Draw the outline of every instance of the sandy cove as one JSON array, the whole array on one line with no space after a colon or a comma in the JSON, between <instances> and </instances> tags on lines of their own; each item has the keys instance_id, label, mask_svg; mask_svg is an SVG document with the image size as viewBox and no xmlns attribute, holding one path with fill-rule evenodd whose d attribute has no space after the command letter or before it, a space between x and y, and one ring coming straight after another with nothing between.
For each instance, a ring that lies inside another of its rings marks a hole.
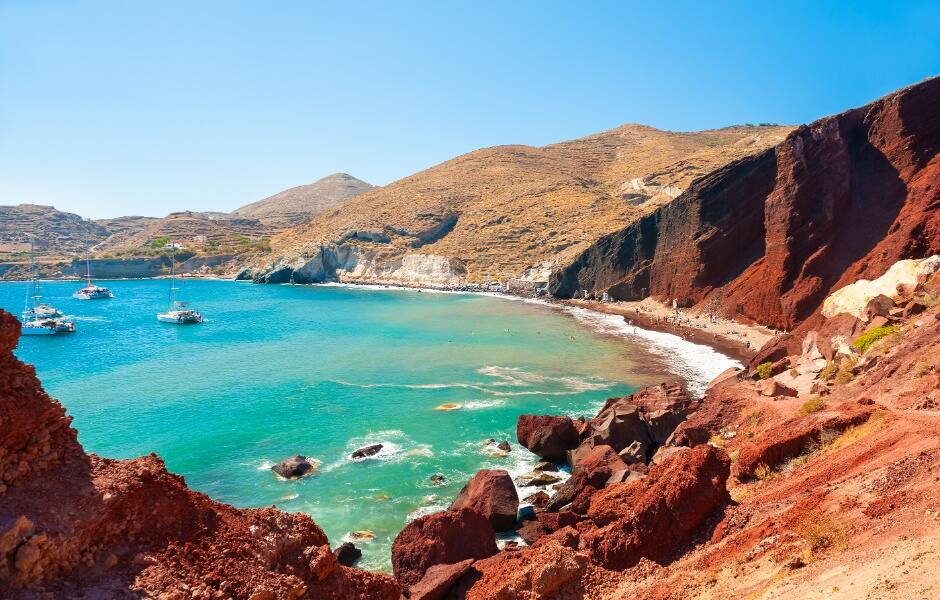
<instances>
[{"instance_id":1,"label":"sandy cove","mask_svg":"<svg viewBox=\"0 0 940 600\"><path fill-rule=\"evenodd\" d=\"M568 300L563 303L607 314L619 315L641 328L675 334L687 340L709 346L746 364L768 342L779 334L771 329L756 325L747 325L733 320L702 314L698 311L687 309L679 309L678 321L675 310L651 298L647 298L641 301L623 302L603 302L587 300Z\"/></svg>"}]
</instances>

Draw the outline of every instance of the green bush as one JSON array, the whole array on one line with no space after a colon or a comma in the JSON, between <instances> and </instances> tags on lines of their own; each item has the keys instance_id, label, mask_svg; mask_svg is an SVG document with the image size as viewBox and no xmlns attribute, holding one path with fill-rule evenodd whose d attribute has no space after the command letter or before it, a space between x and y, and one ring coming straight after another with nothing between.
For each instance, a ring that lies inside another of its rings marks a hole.
<instances>
[{"instance_id":1,"label":"green bush","mask_svg":"<svg viewBox=\"0 0 940 600\"><path fill-rule=\"evenodd\" d=\"M759 364L756 368L757 375L761 379L767 379L771 376L772 364L770 361Z\"/></svg>"},{"instance_id":2,"label":"green bush","mask_svg":"<svg viewBox=\"0 0 940 600\"><path fill-rule=\"evenodd\" d=\"M881 326L864 333L854 340L852 346L861 353L865 353L870 347L880 340L898 331L898 326Z\"/></svg>"},{"instance_id":3,"label":"green bush","mask_svg":"<svg viewBox=\"0 0 940 600\"><path fill-rule=\"evenodd\" d=\"M799 414L804 416L813 413L817 412L825 408L825 404L819 396L814 396L803 403L799 409Z\"/></svg>"}]
</instances>

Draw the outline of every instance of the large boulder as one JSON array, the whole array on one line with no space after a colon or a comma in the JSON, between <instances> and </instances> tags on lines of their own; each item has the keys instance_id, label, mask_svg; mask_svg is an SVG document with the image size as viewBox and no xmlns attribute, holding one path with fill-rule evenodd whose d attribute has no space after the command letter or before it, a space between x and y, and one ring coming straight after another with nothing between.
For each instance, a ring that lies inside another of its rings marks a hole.
<instances>
[{"instance_id":1,"label":"large boulder","mask_svg":"<svg viewBox=\"0 0 940 600\"><path fill-rule=\"evenodd\" d=\"M612 447L607 445L599 445L594 447L581 458L573 468L572 473L584 473L588 484L598 488L604 487L615 471L626 469L627 465Z\"/></svg>"},{"instance_id":2,"label":"large boulder","mask_svg":"<svg viewBox=\"0 0 940 600\"><path fill-rule=\"evenodd\" d=\"M681 548L710 515L727 501L726 484L730 469L730 460L724 451L709 445L702 445L691 449L684 449L650 470L648 477L638 481L613 485L597 492L591 498L587 516L596 528L584 531L579 546L595 563L612 570L621 570L634 566L642 557L661 563L670 559L677 548Z\"/></svg>"},{"instance_id":3,"label":"large boulder","mask_svg":"<svg viewBox=\"0 0 940 600\"><path fill-rule=\"evenodd\" d=\"M334 550L334 554L338 563L343 566L352 567L362 557L362 551L350 542L345 542Z\"/></svg>"},{"instance_id":4,"label":"large boulder","mask_svg":"<svg viewBox=\"0 0 940 600\"><path fill-rule=\"evenodd\" d=\"M396 537L392 546L392 563L394 576L404 586L414 586L424 577L428 569L435 565L458 563L469 558L477 559L492 556L498 552L494 531L488 519L475 510L467 508L430 514L411 521Z\"/></svg>"},{"instance_id":5,"label":"large boulder","mask_svg":"<svg viewBox=\"0 0 940 600\"><path fill-rule=\"evenodd\" d=\"M495 531L507 531L512 529L517 517L519 502L518 494L512 479L506 470L480 470L464 487L450 506L450 510L459 510L465 508L472 508L487 518Z\"/></svg>"},{"instance_id":6,"label":"large boulder","mask_svg":"<svg viewBox=\"0 0 940 600\"><path fill-rule=\"evenodd\" d=\"M350 458L356 460L357 460L373 456L382 450L383 444L379 443L377 444L373 444L357 449L351 453Z\"/></svg>"},{"instance_id":7,"label":"large boulder","mask_svg":"<svg viewBox=\"0 0 940 600\"><path fill-rule=\"evenodd\" d=\"M588 421L584 443L594 446L607 445L619 452L628 446L636 442L640 443L643 455L648 455L652 442L647 426L638 407L630 402L628 397L613 401L608 401L608 405L594 418Z\"/></svg>"},{"instance_id":8,"label":"large boulder","mask_svg":"<svg viewBox=\"0 0 940 600\"><path fill-rule=\"evenodd\" d=\"M680 423L684 421L689 414L695 407L695 403L690 396L684 384L680 381L671 381L655 386L650 386L639 391L629 397L629 401L637 406L646 425L652 442L657 445L663 445L668 438Z\"/></svg>"},{"instance_id":9,"label":"large boulder","mask_svg":"<svg viewBox=\"0 0 940 600\"><path fill-rule=\"evenodd\" d=\"M566 416L535 415L525 414L519 416L517 422L517 438L519 443L534 453L546 459L556 461L564 460L566 451L578 446L580 439L579 433L572 419Z\"/></svg>"}]
</instances>

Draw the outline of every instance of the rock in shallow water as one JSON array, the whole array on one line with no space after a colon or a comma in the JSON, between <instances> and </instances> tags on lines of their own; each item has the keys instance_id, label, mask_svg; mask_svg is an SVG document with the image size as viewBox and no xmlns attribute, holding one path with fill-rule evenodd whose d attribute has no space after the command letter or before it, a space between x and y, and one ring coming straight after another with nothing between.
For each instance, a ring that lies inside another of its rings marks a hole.
<instances>
[{"instance_id":1,"label":"rock in shallow water","mask_svg":"<svg viewBox=\"0 0 940 600\"><path fill-rule=\"evenodd\" d=\"M362 557L362 553L352 542L345 542L334 550L334 554L339 564L343 566L352 567Z\"/></svg>"},{"instance_id":2,"label":"rock in shallow water","mask_svg":"<svg viewBox=\"0 0 940 600\"><path fill-rule=\"evenodd\" d=\"M316 461L308 461L306 457L301 455L297 455L290 458L286 459L271 467L270 469L282 477L289 479L296 479L305 476L312 475L316 470Z\"/></svg>"},{"instance_id":3,"label":"rock in shallow water","mask_svg":"<svg viewBox=\"0 0 940 600\"><path fill-rule=\"evenodd\" d=\"M349 456L353 459L359 459L368 457L373 456L383 449L383 444L374 444L357 449Z\"/></svg>"},{"instance_id":4,"label":"rock in shallow water","mask_svg":"<svg viewBox=\"0 0 940 600\"><path fill-rule=\"evenodd\" d=\"M463 508L473 508L488 519L494 530L499 531L511 530L516 519L519 504L518 495L510 475L504 470L481 470L466 484L450 507L451 511Z\"/></svg>"}]
</instances>

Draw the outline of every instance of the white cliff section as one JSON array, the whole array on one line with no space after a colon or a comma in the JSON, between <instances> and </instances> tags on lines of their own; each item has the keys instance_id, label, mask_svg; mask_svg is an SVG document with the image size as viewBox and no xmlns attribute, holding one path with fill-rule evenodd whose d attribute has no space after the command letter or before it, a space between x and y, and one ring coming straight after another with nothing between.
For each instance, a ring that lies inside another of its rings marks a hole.
<instances>
[{"instance_id":1,"label":"white cliff section","mask_svg":"<svg viewBox=\"0 0 940 600\"><path fill-rule=\"evenodd\" d=\"M827 319L842 313L847 313L863 320L867 318L865 312L869 302L878 295L884 295L893 298L898 294L898 286L915 286L919 277L940 271L940 256L935 255L924 259L909 259L898 261L876 280L860 280L844 287L829 295L823 303L822 313Z\"/></svg>"},{"instance_id":2,"label":"white cliff section","mask_svg":"<svg viewBox=\"0 0 940 600\"><path fill-rule=\"evenodd\" d=\"M336 280L344 282L400 283L409 284L446 285L456 285L462 283L466 275L466 269L462 261L444 256L418 253L410 254L400 257L381 257L373 253L351 245L322 247L314 257L294 267L294 280L317 282Z\"/></svg>"}]
</instances>

